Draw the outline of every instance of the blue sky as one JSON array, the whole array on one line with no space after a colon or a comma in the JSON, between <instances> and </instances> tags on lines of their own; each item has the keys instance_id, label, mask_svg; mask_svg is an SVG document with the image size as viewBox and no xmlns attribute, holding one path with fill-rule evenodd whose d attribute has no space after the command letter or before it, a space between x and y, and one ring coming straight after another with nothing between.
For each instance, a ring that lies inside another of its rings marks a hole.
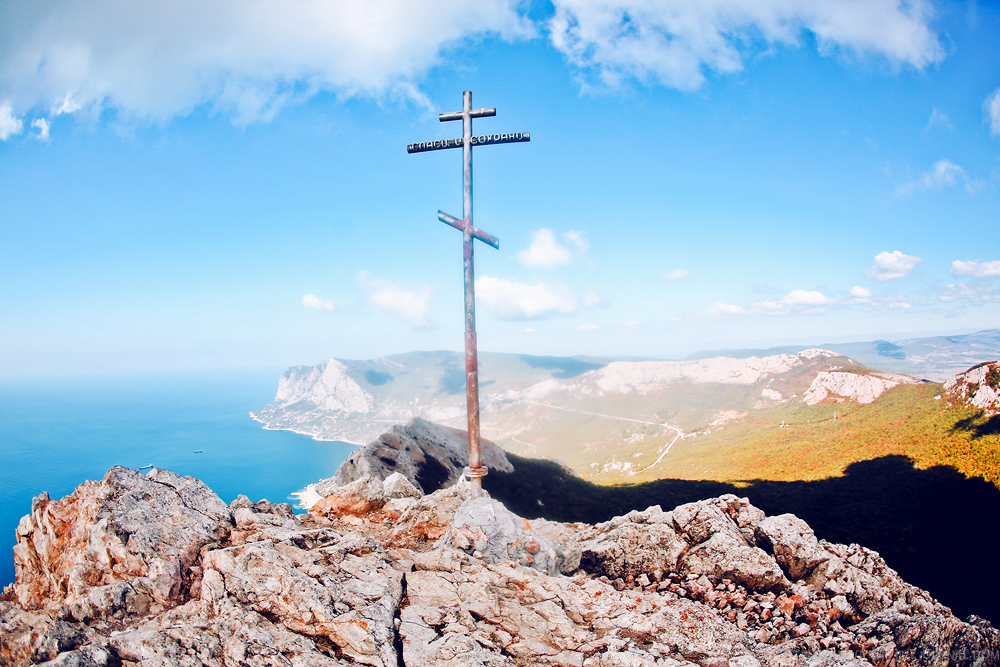
<instances>
[{"instance_id":1,"label":"blue sky","mask_svg":"<svg viewBox=\"0 0 1000 667\"><path fill-rule=\"evenodd\" d=\"M706 349L963 333L1000 326L1000 12L994 4L761 0L650 3L644 0L558 0L551 2L314 1L39 2L2 0L0 9L0 377L274 367L462 346L461 234L437 221L437 209L461 216L461 151L407 155L408 143L459 136L459 123L438 123L437 113L460 110L463 89L473 90L473 106L496 106L498 116L474 121L475 134L528 131L532 142L475 149L475 223L501 239L500 249L476 247L479 347L504 352L672 357Z\"/></svg>"}]
</instances>

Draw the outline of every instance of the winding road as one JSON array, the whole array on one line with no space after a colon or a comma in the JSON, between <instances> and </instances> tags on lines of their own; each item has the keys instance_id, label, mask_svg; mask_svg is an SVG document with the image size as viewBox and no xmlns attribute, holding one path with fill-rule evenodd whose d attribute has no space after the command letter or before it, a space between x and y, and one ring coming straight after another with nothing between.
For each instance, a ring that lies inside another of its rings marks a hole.
<instances>
[{"instance_id":1,"label":"winding road","mask_svg":"<svg viewBox=\"0 0 1000 667\"><path fill-rule=\"evenodd\" d=\"M520 398L520 402L561 410L603 417L618 420L670 428L675 431L675 437L671 441L661 452L657 459L650 465L640 470L636 471L636 474L650 470L660 463L664 457L668 454L672 447L683 434L683 432L680 428L665 422L661 423L628 418L559 406Z\"/></svg>"}]
</instances>

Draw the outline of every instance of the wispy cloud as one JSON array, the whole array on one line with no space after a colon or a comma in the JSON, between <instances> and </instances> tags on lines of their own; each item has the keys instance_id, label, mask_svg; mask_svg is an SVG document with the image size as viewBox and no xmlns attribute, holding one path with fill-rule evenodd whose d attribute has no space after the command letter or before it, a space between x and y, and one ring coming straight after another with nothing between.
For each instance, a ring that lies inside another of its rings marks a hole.
<instances>
[{"instance_id":1,"label":"wispy cloud","mask_svg":"<svg viewBox=\"0 0 1000 667\"><path fill-rule=\"evenodd\" d=\"M433 326L428 317L429 303L433 290L429 285L415 286L406 286L396 284L388 280L369 277L368 272L363 270L358 272L358 279L360 284L365 291L369 303L393 312L414 328L422 329Z\"/></svg>"},{"instance_id":2,"label":"wispy cloud","mask_svg":"<svg viewBox=\"0 0 1000 667\"><path fill-rule=\"evenodd\" d=\"M983 106L986 116L986 120L990 127L990 131L993 136L1000 136L1000 88L998 88L985 100Z\"/></svg>"},{"instance_id":3,"label":"wispy cloud","mask_svg":"<svg viewBox=\"0 0 1000 667\"><path fill-rule=\"evenodd\" d=\"M503 320L528 320L575 313L580 307L577 297L568 288L549 285L544 282L538 282L532 285L495 277L484 276L476 279L475 285L477 300L490 310L493 315Z\"/></svg>"},{"instance_id":4,"label":"wispy cloud","mask_svg":"<svg viewBox=\"0 0 1000 667\"><path fill-rule=\"evenodd\" d=\"M980 262L979 260L969 261L956 260L952 262L950 273L954 275L966 275L978 278L987 278L1000 277L1000 261L994 261Z\"/></svg>"},{"instance_id":5,"label":"wispy cloud","mask_svg":"<svg viewBox=\"0 0 1000 667\"><path fill-rule=\"evenodd\" d=\"M332 300L325 300L310 293L303 296L301 300L303 306L310 309L329 312L333 312L335 308Z\"/></svg>"},{"instance_id":6,"label":"wispy cloud","mask_svg":"<svg viewBox=\"0 0 1000 667\"><path fill-rule=\"evenodd\" d=\"M574 253L569 249L559 243L553 231L546 228L542 228L538 230L530 232L531 244L517 255L518 259L523 266L535 268L555 268L573 263ZM571 230L562 234L562 238L574 248L579 256L586 259L585 255L589 247L589 240L586 231Z\"/></svg>"},{"instance_id":7,"label":"wispy cloud","mask_svg":"<svg viewBox=\"0 0 1000 667\"><path fill-rule=\"evenodd\" d=\"M707 315L711 316L728 315L734 315L746 313L746 309L740 306L731 304L727 304L720 302L716 302L703 312Z\"/></svg>"},{"instance_id":8,"label":"wispy cloud","mask_svg":"<svg viewBox=\"0 0 1000 667\"><path fill-rule=\"evenodd\" d=\"M926 129L931 129L937 126L941 126L950 129L954 129L949 117L944 113L940 111L935 107L933 109L927 124Z\"/></svg>"},{"instance_id":9,"label":"wispy cloud","mask_svg":"<svg viewBox=\"0 0 1000 667\"><path fill-rule=\"evenodd\" d=\"M577 327L576 328L577 331L586 332L599 330L600 326L593 324L584 324Z\"/></svg>"},{"instance_id":10,"label":"wispy cloud","mask_svg":"<svg viewBox=\"0 0 1000 667\"><path fill-rule=\"evenodd\" d=\"M798 45L808 34L824 55L872 56L922 69L946 55L930 25L932 5L924 1L870 0L866 2L762 0L710 0L682 3L657 3L646 0L554 0L554 14L543 27L528 16L529 5L518 0L384 0L329 2L285 0L143 3L141 11L125 10L120 0L0 2L0 24L10 26L0 47L0 97L9 98L15 120L31 109L47 109L51 114L80 112L95 116L110 108L122 119L165 122L200 108L227 115L238 124L265 122L286 106L328 91L341 97L398 98L428 104L416 85L454 45L487 35L507 40L530 38L547 29L552 43L580 73L581 84L612 86L627 78L688 90L699 88L709 72L728 73L742 69L744 60L762 54L775 44ZM15 133L0 128L0 137Z\"/></svg>"},{"instance_id":11,"label":"wispy cloud","mask_svg":"<svg viewBox=\"0 0 1000 667\"><path fill-rule=\"evenodd\" d=\"M809 314L817 314L825 312L827 306L834 302L819 291L793 290L780 299L769 299L754 304L752 308L753 312L781 315L787 314L794 311Z\"/></svg>"},{"instance_id":12,"label":"wispy cloud","mask_svg":"<svg viewBox=\"0 0 1000 667\"><path fill-rule=\"evenodd\" d=\"M907 277L918 264L923 261L921 257L906 255L896 249L894 252L882 251L875 256L873 265L864 272L866 279L882 282Z\"/></svg>"},{"instance_id":13,"label":"wispy cloud","mask_svg":"<svg viewBox=\"0 0 1000 667\"><path fill-rule=\"evenodd\" d=\"M0 140L6 140L11 136L16 135L21 133L23 129L23 121L17 117L13 116L11 104L8 102L0 103Z\"/></svg>"},{"instance_id":14,"label":"wispy cloud","mask_svg":"<svg viewBox=\"0 0 1000 667\"><path fill-rule=\"evenodd\" d=\"M575 247L581 254L585 254L589 248L589 239L587 233L583 231L571 230L562 234L563 238Z\"/></svg>"},{"instance_id":15,"label":"wispy cloud","mask_svg":"<svg viewBox=\"0 0 1000 667\"><path fill-rule=\"evenodd\" d=\"M754 303L748 307L717 302L700 314L712 316L747 315L785 316L790 315L820 315L826 313L829 309L856 306L869 310L892 310L909 309L911 305L905 295L886 297L875 297L870 289L855 285L848 292L851 298L831 298L818 291L812 290L793 290L780 298L768 299Z\"/></svg>"},{"instance_id":16,"label":"wispy cloud","mask_svg":"<svg viewBox=\"0 0 1000 667\"><path fill-rule=\"evenodd\" d=\"M875 297L870 289L859 286L854 286L847 292L852 298L841 301L838 305L851 305L863 307L866 310L880 310L878 311L908 309L912 307L906 296L902 295L890 296L887 297L883 296Z\"/></svg>"},{"instance_id":17,"label":"wispy cloud","mask_svg":"<svg viewBox=\"0 0 1000 667\"><path fill-rule=\"evenodd\" d=\"M968 182L968 177L964 169L960 166L948 159L942 159L934 164L931 170L922 172L918 177L901 185L896 188L897 194L903 195L910 194L917 190L939 190L956 185L960 180Z\"/></svg>"},{"instance_id":18,"label":"wispy cloud","mask_svg":"<svg viewBox=\"0 0 1000 667\"><path fill-rule=\"evenodd\" d=\"M39 140L46 143L49 139L50 124L45 118L35 118L30 125L38 131L36 137Z\"/></svg>"},{"instance_id":19,"label":"wispy cloud","mask_svg":"<svg viewBox=\"0 0 1000 667\"><path fill-rule=\"evenodd\" d=\"M969 305L981 306L990 303L1000 303L1000 290L988 281L979 281L973 285L957 284L951 284L939 294L938 298L944 302L963 302Z\"/></svg>"},{"instance_id":20,"label":"wispy cloud","mask_svg":"<svg viewBox=\"0 0 1000 667\"><path fill-rule=\"evenodd\" d=\"M532 240L529 246L517 255L521 264L527 267L544 268L554 268L572 263L573 257L571 251L558 243L553 232L545 227L530 233Z\"/></svg>"},{"instance_id":21,"label":"wispy cloud","mask_svg":"<svg viewBox=\"0 0 1000 667\"><path fill-rule=\"evenodd\" d=\"M685 278L689 276L689 272L684 269L677 268L669 272L665 272L660 276L666 280L671 281Z\"/></svg>"},{"instance_id":22,"label":"wispy cloud","mask_svg":"<svg viewBox=\"0 0 1000 667\"><path fill-rule=\"evenodd\" d=\"M552 42L577 69L587 84L612 87L629 78L694 91L704 83L707 72L730 73L741 70L745 58L758 54L774 43L797 45L803 33L810 33L818 43L820 52L826 55L840 53L880 56L895 64L907 64L919 69L944 58L944 51L929 25L931 6L924 2L901 3L896 0L875 0L847 3L834 0L814 0L805 4L783 0L706 0L701 2L659 3L643 0L554 0L555 12L549 24Z\"/></svg>"},{"instance_id":23,"label":"wispy cloud","mask_svg":"<svg viewBox=\"0 0 1000 667\"><path fill-rule=\"evenodd\" d=\"M365 2L314 2L307 0L241 0L146 2L134 7L119 0L52 0L42 3L0 3L0 24L10 27L0 45L0 96L11 95L16 110L64 107L66 102L91 114L113 108L123 117L163 122L202 107L231 116L237 124L268 120L281 108L327 90L340 96L397 97L424 100L413 84L440 62L444 49L476 36L491 34L507 40L533 36L536 28L520 12L517 0L369 0Z\"/></svg>"}]
</instances>

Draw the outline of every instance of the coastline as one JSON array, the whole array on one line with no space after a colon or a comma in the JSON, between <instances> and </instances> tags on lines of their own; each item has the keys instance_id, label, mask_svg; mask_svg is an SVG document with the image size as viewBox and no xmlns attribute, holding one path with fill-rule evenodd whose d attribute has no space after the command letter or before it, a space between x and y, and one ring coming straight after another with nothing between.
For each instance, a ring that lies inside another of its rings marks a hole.
<instances>
[{"instance_id":1,"label":"coastline","mask_svg":"<svg viewBox=\"0 0 1000 667\"><path fill-rule=\"evenodd\" d=\"M273 426L256 415L251 410L248 414L252 420L263 425L263 430L274 431L285 431L310 437L313 440L319 442L337 442L350 445L356 447L363 447L364 444L336 438L325 438L320 435L292 428L278 427Z\"/></svg>"}]
</instances>

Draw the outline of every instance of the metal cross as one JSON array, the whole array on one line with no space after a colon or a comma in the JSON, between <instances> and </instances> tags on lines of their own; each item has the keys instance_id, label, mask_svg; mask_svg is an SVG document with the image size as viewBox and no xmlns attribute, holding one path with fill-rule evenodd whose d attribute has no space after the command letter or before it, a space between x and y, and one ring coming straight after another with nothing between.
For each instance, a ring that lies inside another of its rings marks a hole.
<instances>
[{"instance_id":1,"label":"metal cross","mask_svg":"<svg viewBox=\"0 0 1000 667\"><path fill-rule=\"evenodd\" d=\"M422 152L463 147L463 219L458 219L439 210L437 218L463 232L464 277L465 281L465 349L469 451L469 466L464 469L465 476L470 480L472 498L479 497L481 490L481 478L487 475L487 468L481 464L477 340L475 324L474 271L473 266L473 239L477 239L495 248L499 249L499 239L473 226L472 181L472 146L524 142L530 141L529 132L472 136L472 118L496 116L496 108L471 109L471 91L463 91L463 111L439 114L440 122L463 120L463 137L459 139L426 142L411 144L407 147L408 153Z\"/></svg>"}]
</instances>

